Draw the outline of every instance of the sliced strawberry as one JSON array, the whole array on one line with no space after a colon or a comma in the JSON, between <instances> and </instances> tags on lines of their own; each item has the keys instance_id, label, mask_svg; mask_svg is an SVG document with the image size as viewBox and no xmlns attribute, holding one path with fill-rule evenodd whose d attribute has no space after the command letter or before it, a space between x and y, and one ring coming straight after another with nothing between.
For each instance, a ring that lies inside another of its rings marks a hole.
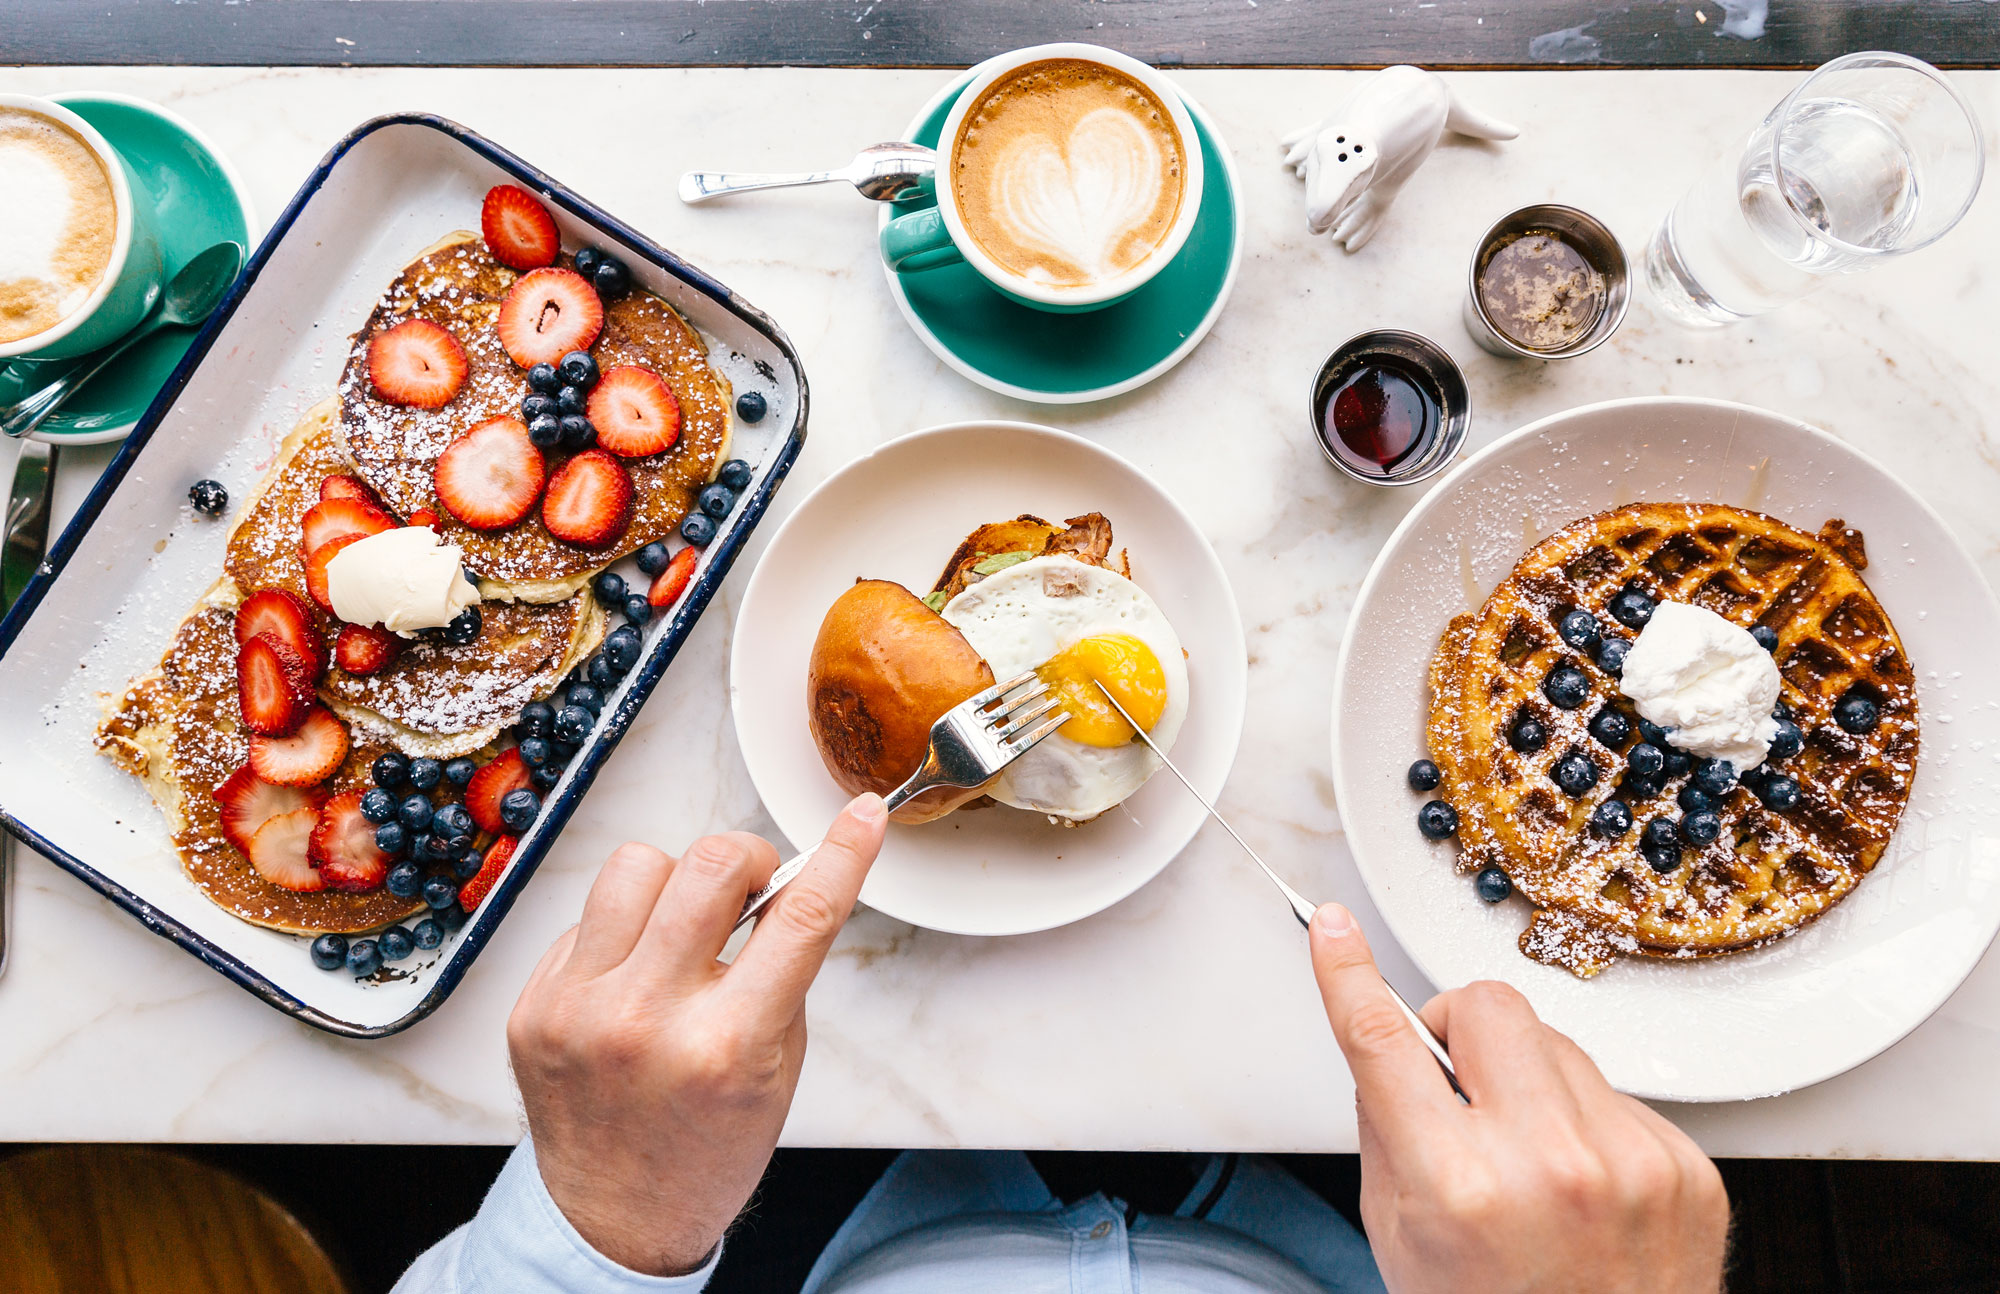
<instances>
[{"instance_id":1,"label":"sliced strawberry","mask_svg":"<svg viewBox=\"0 0 2000 1294\"><path fill-rule=\"evenodd\" d=\"M518 270L528 270L552 264L561 250L558 230L548 211L528 192L513 185L499 185L489 190L482 205L481 227L484 240L495 258L508 267Z\"/></svg>"},{"instance_id":2,"label":"sliced strawberry","mask_svg":"<svg viewBox=\"0 0 2000 1294\"><path fill-rule=\"evenodd\" d=\"M311 707L313 679L305 662L286 645L268 636L256 636L239 648L236 667L242 725L257 735L286 736L297 730Z\"/></svg>"},{"instance_id":3,"label":"sliced strawberry","mask_svg":"<svg viewBox=\"0 0 2000 1294\"><path fill-rule=\"evenodd\" d=\"M261 827L276 816L314 806L310 793L297 788L278 786L264 781L246 764L240 767L212 793L218 806L220 828L227 841L240 851L247 853L252 839Z\"/></svg>"},{"instance_id":4,"label":"sliced strawberry","mask_svg":"<svg viewBox=\"0 0 2000 1294\"><path fill-rule=\"evenodd\" d=\"M595 448L579 453L562 465L548 481L548 492L542 503L542 521L551 536L589 550L607 547L623 535L630 523L634 491L631 477L619 459L604 450Z\"/></svg>"},{"instance_id":5,"label":"sliced strawberry","mask_svg":"<svg viewBox=\"0 0 2000 1294\"><path fill-rule=\"evenodd\" d=\"M601 332L604 316L602 303L595 290L579 275L567 269L541 268L530 271L515 282L502 302L496 325L501 344L517 365L526 368L538 363L555 363L570 351L587 350Z\"/></svg>"},{"instance_id":6,"label":"sliced strawberry","mask_svg":"<svg viewBox=\"0 0 2000 1294\"><path fill-rule=\"evenodd\" d=\"M347 674L357 676L371 675L386 667L394 659L402 642L395 634L376 626L345 624L336 638L333 654L335 663Z\"/></svg>"},{"instance_id":7,"label":"sliced strawberry","mask_svg":"<svg viewBox=\"0 0 2000 1294\"><path fill-rule=\"evenodd\" d=\"M317 680L326 665L326 645L307 603L289 590L274 587L255 591L239 606L235 621L235 636L239 647L257 636L268 636L288 647L304 662L312 680Z\"/></svg>"},{"instance_id":8,"label":"sliced strawberry","mask_svg":"<svg viewBox=\"0 0 2000 1294\"><path fill-rule=\"evenodd\" d=\"M666 567L654 578L647 592L648 602L655 608L668 608L678 600L687 587L699 562L700 551L689 545L676 551Z\"/></svg>"},{"instance_id":9,"label":"sliced strawberry","mask_svg":"<svg viewBox=\"0 0 2000 1294\"><path fill-rule=\"evenodd\" d=\"M506 828L500 816L500 803L509 792L532 786L531 774L516 749L510 748L477 770L467 786L464 802L475 822L482 830L497 834L505 833Z\"/></svg>"},{"instance_id":10,"label":"sliced strawberry","mask_svg":"<svg viewBox=\"0 0 2000 1294\"><path fill-rule=\"evenodd\" d=\"M315 602L330 615L337 615L330 599L328 565L338 552L366 537L361 534L344 534L330 540L311 551L305 560L305 570L308 592Z\"/></svg>"},{"instance_id":11,"label":"sliced strawberry","mask_svg":"<svg viewBox=\"0 0 2000 1294\"><path fill-rule=\"evenodd\" d=\"M461 907L468 912L474 909L491 890L506 867L518 842L516 837L503 835L490 846L483 856L480 870L461 886L458 897Z\"/></svg>"},{"instance_id":12,"label":"sliced strawberry","mask_svg":"<svg viewBox=\"0 0 2000 1294\"><path fill-rule=\"evenodd\" d=\"M434 489L442 505L462 522L478 530L504 529L523 519L533 507L546 481L546 467L541 451L530 440L526 426L515 418L497 417L480 423L450 443L439 457L434 467Z\"/></svg>"},{"instance_id":13,"label":"sliced strawberry","mask_svg":"<svg viewBox=\"0 0 2000 1294\"><path fill-rule=\"evenodd\" d=\"M255 870L268 881L288 890L310 892L324 889L327 882L309 860L310 841L320 815L317 809L309 806L274 816L254 833L244 854Z\"/></svg>"},{"instance_id":14,"label":"sliced strawberry","mask_svg":"<svg viewBox=\"0 0 2000 1294\"><path fill-rule=\"evenodd\" d=\"M361 790L349 790L331 798L319 811L309 839L308 858L326 887L342 891L365 892L379 888L385 881L391 857L375 844L376 825L368 821L360 811Z\"/></svg>"},{"instance_id":15,"label":"sliced strawberry","mask_svg":"<svg viewBox=\"0 0 2000 1294\"><path fill-rule=\"evenodd\" d=\"M411 319L376 334L370 341L368 351L368 373L375 396L393 404L429 409L441 408L459 392L470 369L463 347L451 333L429 320Z\"/></svg>"},{"instance_id":16,"label":"sliced strawberry","mask_svg":"<svg viewBox=\"0 0 2000 1294\"><path fill-rule=\"evenodd\" d=\"M345 726L324 706L311 706L294 734L282 737L253 735L250 742L248 765L261 780L280 786L303 787L316 785L332 774L346 757L349 741Z\"/></svg>"},{"instance_id":17,"label":"sliced strawberry","mask_svg":"<svg viewBox=\"0 0 2000 1294\"><path fill-rule=\"evenodd\" d=\"M335 474L324 478L319 488L319 498L323 501L339 498L351 499L379 509L383 506L373 490L355 476L344 474Z\"/></svg>"},{"instance_id":18,"label":"sliced strawberry","mask_svg":"<svg viewBox=\"0 0 2000 1294\"><path fill-rule=\"evenodd\" d=\"M410 513L406 524L413 526L423 526L442 534L441 521L437 514L429 509L421 508Z\"/></svg>"},{"instance_id":19,"label":"sliced strawberry","mask_svg":"<svg viewBox=\"0 0 2000 1294\"><path fill-rule=\"evenodd\" d=\"M660 377L646 368L622 364L605 371L587 400L587 415L597 432L597 444L622 458L643 457L669 449L678 441L682 414L676 396Z\"/></svg>"},{"instance_id":20,"label":"sliced strawberry","mask_svg":"<svg viewBox=\"0 0 2000 1294\"><path fill-rule=\"evenodd\" d=\"M372 504L349 498L337 498L321 501L306 512L302 519L300 552L302 560L333 539L349 534L365 536L397 528L395 518Z\"/></svg>"}]
</instances>

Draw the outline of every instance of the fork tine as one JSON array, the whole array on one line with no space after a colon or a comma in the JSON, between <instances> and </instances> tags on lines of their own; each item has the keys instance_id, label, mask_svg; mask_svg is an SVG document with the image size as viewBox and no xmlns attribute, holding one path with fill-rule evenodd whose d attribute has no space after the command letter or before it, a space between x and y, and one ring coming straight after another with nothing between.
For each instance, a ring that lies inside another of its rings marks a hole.
<instances>
[{"instance_id":1,"label":"fork tine","mask_svg":"<svg viewBox=\"0 0 2000 1294\"><path fill-rule=\"evenodd\" d=\"M1060 702L1054 697L1045 697L1027 713L1020 714L1004 727L996 727L992 735L1004 741L1025 730L1044 716L1060 709ZM1063 717L1068 719L1066 712Z\"/></svg>"},{"instance_id":2,"label":"fork tine","mask_svg":"<svg viewBox=\"0 0 2000 1294\"><path fill-rule=\"evenodd\" d=\"M981 708L998 700L1010 691L1038 677L1033 671L1028 671L1004 682L998 683L976 694L963 704L970 704L976 708Z\"/></svg>"},{"instance_id":3,"label":"fork tine","mask_svg":"<svg viewBox=\"0 0 2000 1294\"><path fill-rule=\"evenodd\" d=\"M1034 685L1011 694L991 709L982 710L980 717L990 728L1015 715L1024 708L1048 696L1048 686L1038 679Z\"/></svg>"},{"instance_id":4,"label":"fork tine","mask_svg":"<svg viewBox=\"0 0 2000 1294\"><path fill-rule=\"evenodd\" d=\"M1006 744L1010 758L1017 757L1031 748L1056 731L1069 720L1066 712L1045 719L1033 729Z\"/></svg>"}]
</instances>

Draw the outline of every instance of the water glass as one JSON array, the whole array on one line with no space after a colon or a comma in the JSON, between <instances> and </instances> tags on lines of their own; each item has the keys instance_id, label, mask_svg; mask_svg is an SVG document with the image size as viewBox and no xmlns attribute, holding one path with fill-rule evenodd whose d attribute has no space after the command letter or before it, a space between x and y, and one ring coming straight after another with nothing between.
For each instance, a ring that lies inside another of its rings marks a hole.
<instances>
[{"instance_id":1,"label":"water glass","mask_svg":"<svg viewBox=\"0 0 2000 1294\"><path fill-rule=\"evenodd\" d=\"M1833 60L1813 72L1761 122L1741 149L1715 162L1667 215L1648 248L1644 275L1656 300L1668 317L1693 326L1716 326L1765 313L1804 296L1828 275L1854 273L1929 244L1954 227L1971 204L1981 181L1984 157L1979 121L1962 95L1936 68L1920 60L1891 52L1858 52Z\"/></svg>"}]
</instances>

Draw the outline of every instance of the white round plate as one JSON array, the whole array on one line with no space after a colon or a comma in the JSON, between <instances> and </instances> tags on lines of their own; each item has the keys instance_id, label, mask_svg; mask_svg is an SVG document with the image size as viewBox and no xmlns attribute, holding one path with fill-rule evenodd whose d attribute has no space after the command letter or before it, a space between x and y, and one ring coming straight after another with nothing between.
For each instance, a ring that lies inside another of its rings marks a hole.
<instances>
[{"instance_id":1,"label":"white round plate","mask_svg":"<svg viewBox=\"0 0 2000 1294\"><path fill-rule=\"evenodd\" d=\"M1152 479L1110 451L1064 432L1019 422L974 422L935 427L891 441L836 473L806 497L773 537L745 592L732 645L730 695L737 736L753 782L780 829L798 848L814 843L848 798L827 773L808 730L806 679L811 650L825 610L858 577L890 579L925 593L964 536L981 524L1029 512L1055 521L1097 510L1112 522L1116 546L1129 550L1134 580L1154 598L1174 626L1188 655L1189 713L1171 754L1204 795L1217 795L1233 762L1245 713L1246 647L1235 601L1220 562L1192 518ZM1039 931L1088 917L1131 894L1165 867L1202 825L1206 812L1163 770L1122 806L1079 828L1057 828L1038 815L998 806L960 811L929 825L894 826L860 898L895 919L954 934L1001 935Z\"/></svg>"},{"instance_id":2,"label":"white round plate","mask_svg":"<svg viewBox=\"0 0 2000 1294\"><path fill-rule=\"evenodd\" d=\"M1397 939L1439 988L1496 978L1520 988L1547 1022L1576 1039L1623 1092L1678 1102L1744 1099L1807 1087L1870 1059L1921 1024L1971 972L2000 928L2000 708L1991 665L2000 613L1978 570L1936 513L1877 464L1824 432L1771 412L1721 401L1651 398L1600 403L1554 415L1503 438L1455 469L1403 520L1374 564L1348 623L1334 687L1334 780L1344 825L1364 884ZM1835 516L1862 530L1871 562L1864 576L1896 625L1918 676L1922 750L1911 801L1876 871L1823 919L1765 950L1691 963L1622 960L1589 982L1527 960L1515 943L1530 910L1519 896L1489 907L1452 868L1454 845L1428 845L1414 826L1419 800L1403 780L1409 762L1425 755L1426 667L1448 618L1482 599L1531 545L1569 521L1633 501L1708 501L1764 511L1810 532Z\"/></svg>"}]
</instances>

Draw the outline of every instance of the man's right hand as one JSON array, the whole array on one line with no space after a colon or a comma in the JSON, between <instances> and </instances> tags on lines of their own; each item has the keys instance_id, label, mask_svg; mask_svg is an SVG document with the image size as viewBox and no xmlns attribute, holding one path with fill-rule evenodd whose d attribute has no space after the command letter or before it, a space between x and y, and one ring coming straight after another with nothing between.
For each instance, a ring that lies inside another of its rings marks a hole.
<instances>
[{"instance_id":1,"label":"man's right hand","mask_svg":"<svg viewBox=\"0 0 2000 1294\"><path fill-rule=\"evenodd\" d=\"M1461 1102L1392 999L1352 914L1331 903L1319 909L1311 925L1311 957L1333 1031L1354 1077L1359 1117L1363 1223L1386 1285L1397 1294L1582 1291L1628 1294L1715 1294L1721 1287L1728 1222L1728 1199L1715 1167L1683 1133L1648 1107L1614 1091L1575 1043L1542 1023L1518 991L1485 981L1434 997L1421 1014L1448 1048L1469 1104Z\"/></svg>"}]
</instances>

